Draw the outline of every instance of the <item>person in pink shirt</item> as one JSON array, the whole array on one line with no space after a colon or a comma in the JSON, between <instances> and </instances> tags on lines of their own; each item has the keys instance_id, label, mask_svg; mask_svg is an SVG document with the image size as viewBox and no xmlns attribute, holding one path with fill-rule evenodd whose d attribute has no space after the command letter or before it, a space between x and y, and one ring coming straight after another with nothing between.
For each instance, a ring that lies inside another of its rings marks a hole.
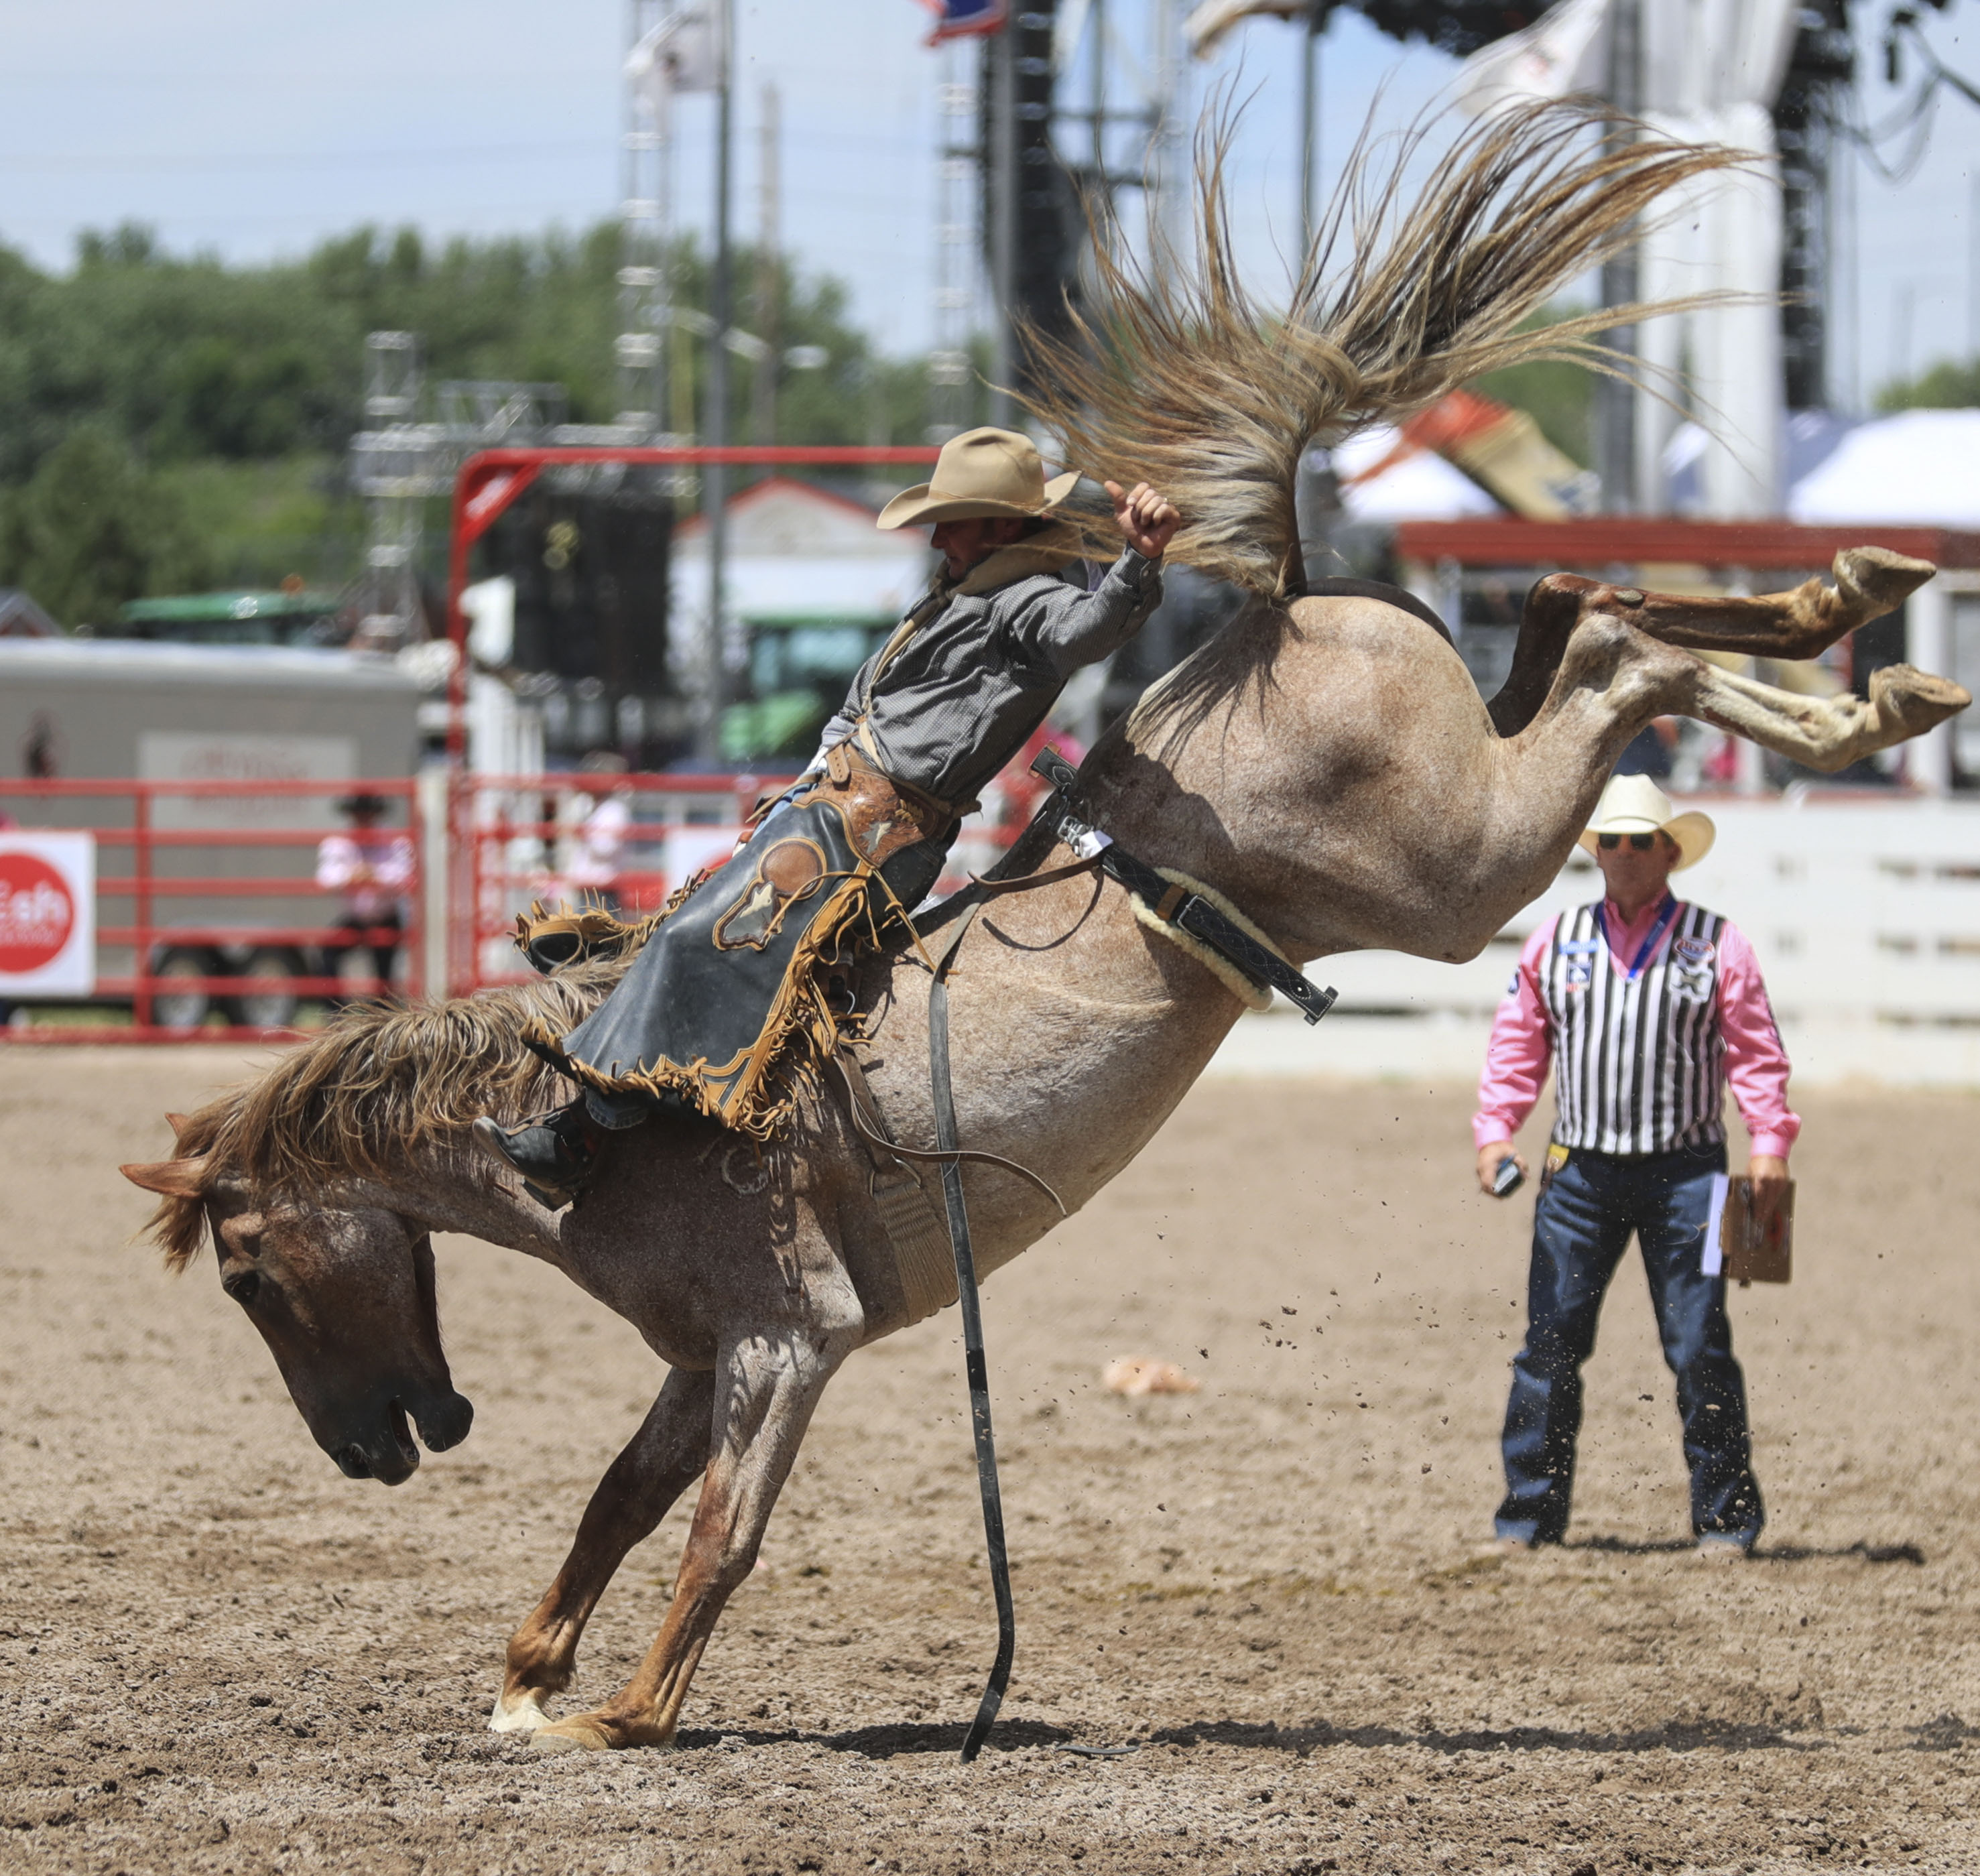
<instances>
[{"instance_id":1,"label":"person in pink shirt","mask_svg":"<svg viewBox=\"0 0 1980 1876\"><path fill-rule=\"evenodd\" d=\"M1646 775L1615 776L1582 838L1604 875L1606 897L1546 921L1527 941L1493 1024L1473 1124L1478 1181L1487 1193L1503 1190L1506 1163L1529 1170L1511 1142L1554 1068L1557 1113L1536 1207L1525 1343L1517 1356L1501 1446L1508 1489L1495 1519L1496 1542L1510 1549L1563 1541L1568 1522L1582 1405L1581 1368L1593 1350L1600 1303L1633 1233L1639 1241L1664 1355L1676 1377L1694 1532L1701 1555L1740 1557L1749 1553L1765 1517L1752 1466L1743 1376L1732 1349L1723 1276L1705 1255L1716 1177L1727 1170L1723 1101L1729 1082L1751 1138L1755 1210L1764 1219L1779 1204L1800 1121L1786 1104L1789 1066L1751 945L1727 918L1674 896L1669 877L1705 856L1716 831L1703 813L1681 814Z\"/></svg>"},{"instance_id":2,"label":"person in pink shirt","mask_svg":"<svg viewBox=\"0 0 1980 1876\"><path fill-rule=\"evenodd\" d=\"M417 871L414 850L409 835L382 826L392 804L381 795L364 792L339 800L336 807L350 824L348 832L329 835L318 845L315 877L318 888L341 895L341 914L323 952L319 970L324 978L340 978L345 958L355 950L369 948L381 994L390 991L397 948L397 935L404 929L404 901ZM344 999L332 996L328 1007L341 1007Z\"/></svg>"}]
</instances>

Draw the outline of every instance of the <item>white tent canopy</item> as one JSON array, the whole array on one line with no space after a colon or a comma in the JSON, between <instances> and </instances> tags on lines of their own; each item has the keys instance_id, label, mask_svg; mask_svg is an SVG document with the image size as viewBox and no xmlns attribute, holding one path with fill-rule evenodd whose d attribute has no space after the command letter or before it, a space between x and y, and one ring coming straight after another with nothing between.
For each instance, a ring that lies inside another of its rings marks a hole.
<instances>
[{"instance_id":1,"label":"white tent canopy","mask_svg":"<svg viewBox=\"0 0 1980 1876\"><path fill-rule=\"evenodd\" d=\"M1854 428L1813 471L1795 484L1787 504L1789 519L1806 524L1875 522L1980 529L1980 410L1918 410L1873 420Z\"/></svg>"}]
</instances>

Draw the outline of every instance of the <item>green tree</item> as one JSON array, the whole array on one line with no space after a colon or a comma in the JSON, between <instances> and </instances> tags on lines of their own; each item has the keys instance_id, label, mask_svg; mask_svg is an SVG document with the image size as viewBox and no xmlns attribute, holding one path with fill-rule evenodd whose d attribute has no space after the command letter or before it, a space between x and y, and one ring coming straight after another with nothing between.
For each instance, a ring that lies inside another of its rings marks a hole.
<instances>
[{"instance_id":1,"label":"green tree","mask_svg":"<svg viewBox=\"0 0 1980 1876\"><path fill-rule=\"evenodd\" d=\"M45 457L31 480L10 496L0 514L0 583L25 588L60 620L71 626L108 623L125 601L148 593L202 584L207 573L199 544L171 489L145 472L120 439L99 424L79 427Z\"/></svg>"},{"instance_id":2,"label":"green tree","mask_svg":"<svg viewBox=\"0 0 1980 1876\"><path fill-rule=\"evenodd\" d=\"M1876 393L1875 405L1880 411L1892 412L1914 408L1964 408L1980 406L1980 357L1962 361L1940 361L1916 378L1886 384Z\"/></svg>"},{"instance_id":3,"label":"green tree","mask_svg":"<svg viewBox=\"0 0 1980 1876\"><path fill-rule=\"evenodd\" d=\"M1584 469L1593 465L1592 427L1596 374L1570 362L1542 360L1481 377L1473 387L1480 393L1531 413L1546 439ZM1550 307L1526 323L1525 330L1552 325L1585 309L1576 307Z\"/></svg>"},{"instance_id":4,"label":"green tree","mask_svg":"<svg viewBox=\"0 0 1980 1876\"><path fill-rule=\"evenodd\" d=\"M230 269L211 257L172 256L135 225L82 238L74 273L53 277L0 248L0 483L19 483L78 423L100 420L155 467L198 460L265 460L300 453L337 453L362 424L363 335L374 328L410 330L421 335L430 379L517 379L563 384L575 420L607 422L618 413L614 342L620 327L621 231L604 223L583 233L429 243L417 231L362 228L324 243L304 261ZM802 276L782 256L766 271L746 247L735 256L738 323L769 324L760 284L768 279L776 295L776 339L779 439L807 443L917 440L927 422L922 364L882 358L852 322L846 289L832 278ZM705 311L709 292L707 255L685 239L669 257L676 301L689 311ZM692 423L705 422L706 340L679 329ZM746 434L754 367L736 360L733 433ZM824 354L824 366L808 370L789 361L802 347Z\"/></svg>"}]
</instances>

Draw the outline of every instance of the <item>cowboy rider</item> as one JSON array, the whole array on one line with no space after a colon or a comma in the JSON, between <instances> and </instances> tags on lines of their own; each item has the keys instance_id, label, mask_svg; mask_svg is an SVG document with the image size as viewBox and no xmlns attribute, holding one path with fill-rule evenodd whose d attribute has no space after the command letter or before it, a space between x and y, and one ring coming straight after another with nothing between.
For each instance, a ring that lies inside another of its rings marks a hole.
<instances>
[{"instance_id":1,"label":"cowboy rider","mask_svg":"<svg viewBox=\"0 0 1980 1876\"><path fill-rule=\"evenodd\" d=\"M586 1091L563 1110L513 1130L483 1117L473 1131L485 1150L520 1173L553 1205L574 1198L593 1165L604 1133L639 1124L659 1105L686 1094L691 1107L726 1119L719 1100L699 1096L689 1064L722 1060L730 1043L692 1034L699 1011L725 1001L756 965L741 945L725 942L724 928L777 898L763 852L832 779L882 786L898 806L894 825L919 827L923 836L889 854L875 869L892 904L911 911L934 884L962 815L1038 727L1075 672L1114 652L1140 628L1161 601L1160 559L1181 522L1176 509L1148 485L1105 484L1125 550L1091 591L1072 569L1081 558L1080 533L1057 515L1080 478L1076 470L1047 480L1036 447L1022 433L986 427L958 435L943 447L930 481L895 497L877 518L882 530L927 524L943 563L930 588L858 674L803 777L752 830L746 845L656 930L612 994L560 1043L562 1060ZM749 942L759 958L780 926L781 912L759 924ZM700 940L711 918L713 948Z\"/></svg>"}]
</instances>

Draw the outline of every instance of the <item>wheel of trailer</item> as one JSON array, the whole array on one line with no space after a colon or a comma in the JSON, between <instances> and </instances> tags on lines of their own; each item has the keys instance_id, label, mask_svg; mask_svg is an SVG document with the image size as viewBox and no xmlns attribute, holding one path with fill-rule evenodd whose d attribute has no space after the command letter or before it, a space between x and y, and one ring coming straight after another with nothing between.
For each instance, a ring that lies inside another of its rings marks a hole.
<instances>
[{"instance_id":1,"label":"wheel of trailer","mask_svg":"<svg viewBox=\"0 0 1980 1876\"><path fill-rule=\"evenodd\" d=\"M195 947L175 947L163 952L152 974L159 982L153 994L151 1020L157 1027L189 1034L203 1027L214 1002L210 991L202 988L171 988L171 980L211 978L221 975L222 967L218 956Z\"/></svg>"},{"instance_id":2,"label":"wheel of trailer","mask_svg":"<svg viewBox=\"0 0 1980 1876\"><path fill-rule=\"evenodd\" d=\"M237 975L244 986L241 992L229 994L222 1001L229 1022L239 1026L264 1029L284 1028L293 1024L298 1000L297 994L280 980L307 975L303 960L295 952L270 945L252 951ZM247 988L256 979L277 980L261 990Z\"/></svg>"}]
</instances>

